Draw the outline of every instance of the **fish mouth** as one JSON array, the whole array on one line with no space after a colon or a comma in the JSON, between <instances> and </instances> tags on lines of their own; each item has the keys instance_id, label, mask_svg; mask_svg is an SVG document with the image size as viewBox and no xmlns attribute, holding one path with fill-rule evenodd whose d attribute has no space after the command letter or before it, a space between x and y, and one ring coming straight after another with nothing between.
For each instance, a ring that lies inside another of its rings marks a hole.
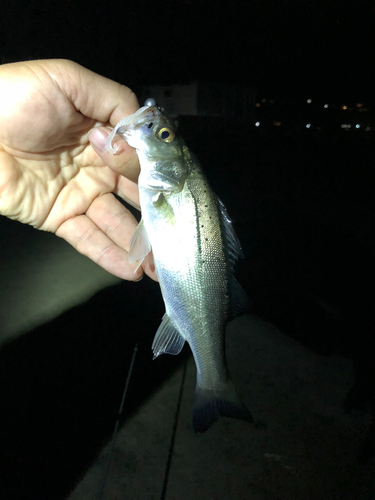
<instances>
[{"instance_id":1,"label":"fish mouth","mask_svg":"<svg viewBox=\"0 0 375 500\"><path fill-rule=\"evenodd\" d=\"M154 114L153 109L157 109L153 106L144 106L140 108L134 113L133 114L123 118L116 126L115 129L121 122L121 127L118 128L128 128L129 126L133 126L137 123L138 125L142 120L144 118L149 114L152 115Z\"/></svg>"},{"instance_id":2,"label":"fish mouth","mask_svg":"<svg viewBox=\"0 0 375 500\"><path fill-rule=\"evenodd\" d=\"M112 147L112 143L116 133L119 133L127 142L131 135L131 131L133 131L135 127L149 120L153 120L160 112L156 106L143 106L131 115L125 117L121 120L116 125L108 136L106 140L106 148L110 153L115 154L118 152L118 147L115 143Z\"/></svg>"}]
</instances>

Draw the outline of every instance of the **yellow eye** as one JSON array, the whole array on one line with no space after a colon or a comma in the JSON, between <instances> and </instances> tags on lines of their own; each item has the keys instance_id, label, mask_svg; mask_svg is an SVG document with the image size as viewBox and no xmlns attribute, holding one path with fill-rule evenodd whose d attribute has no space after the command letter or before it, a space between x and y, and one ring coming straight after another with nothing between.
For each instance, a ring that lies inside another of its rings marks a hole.
<instances>
[{"instance_id":1,"label":"yellow eye","mask_svg":"<svg viewBox=\"0 0 375 500\"><path fill-rule=\"evenodd\" d=\"M171 128L167 127L163 127L159 129L156 134L157 138L164 142L168 143L173 141L175 137L175 133Z\"/></svg>"}]
</instances>

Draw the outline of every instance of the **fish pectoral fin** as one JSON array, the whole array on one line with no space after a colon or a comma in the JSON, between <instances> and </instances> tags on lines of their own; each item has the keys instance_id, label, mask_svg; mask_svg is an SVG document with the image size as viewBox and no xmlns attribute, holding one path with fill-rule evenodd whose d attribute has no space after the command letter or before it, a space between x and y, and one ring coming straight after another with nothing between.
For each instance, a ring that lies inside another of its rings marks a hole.
<instances>
[{"instance_id":1,"label":"fish pectoral fin","mask_svg":"<svg viewBox=\"0 0 375 500\"><path fill-rule=\"evenodd\" d=\"M147 231L145 227L143 219L142 219L134 232L130 241L129 257L129 262L131 263L138 260L138 265L134 272L139 268L147 254L151 251L151 245L148 236Z\"/></svg>"},{"instance_id":2,"label":"fish pectoral fin","mask_svg":"<svg viewBox=\"0 0 375 500\"><path fill-rule=\"evenodd\" d=\"M152 345L152 348L154 356L153 359L164 353L175 355L179 354L184 346L185 340L172 324L166 312L163 317L162 322L157 331Z\"/></svg>"}]
</instances>

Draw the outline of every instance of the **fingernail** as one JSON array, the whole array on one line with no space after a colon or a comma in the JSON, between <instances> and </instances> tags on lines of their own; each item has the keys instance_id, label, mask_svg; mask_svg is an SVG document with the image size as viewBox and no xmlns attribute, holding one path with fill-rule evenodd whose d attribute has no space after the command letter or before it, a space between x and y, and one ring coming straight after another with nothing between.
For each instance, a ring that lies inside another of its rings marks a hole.
<instances>
[{"instance_id":1,"label":"fingernail","mask_svg":"<svg viewBox=\"0 0 375 500\"><path fill-rule=\"evenodd\" d=\"M93 128L89 133L88 137L90 142L94 148L100 152L103 152L106 146L106 142L107 136L103 131L97 128Z\"/></svg>"}]
</instances>

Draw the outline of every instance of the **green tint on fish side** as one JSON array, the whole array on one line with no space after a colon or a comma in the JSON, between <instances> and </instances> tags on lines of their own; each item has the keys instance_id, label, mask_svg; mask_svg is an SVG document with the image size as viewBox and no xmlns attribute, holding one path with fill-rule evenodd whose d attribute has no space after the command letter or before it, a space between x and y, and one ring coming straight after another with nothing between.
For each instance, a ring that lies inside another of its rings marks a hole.
<instances>
[{"instance_id":1,"label":"green tint on fish side","mask_svg":"<svg viewBox=\"0 0 375 500\"><path fill-rule=\"evenodd\" d=\"M141 172L138 180L142 218L132 238L129 253L129 262L138 261L138 267L152 248L157 274L166 309L162 322L156 333L152 347L154 358L164 353L178 354L187 340L192 351L197 369L197 379L193 415L193 426L196 432L206 431L222 415L252 422L251 414L239 398L229 377L225 357L225 326L230 316L238 314L248 307L248 298L234 277L233 273L235 261L243 255L240 245L224 207L212 191L197 161L178 134L175 125L155 106L145 106L132 115L121 120L107 140L107 150L116 153L111 144L116 131L137 151L141 168Z\"/></svg>"}]
</instances>

